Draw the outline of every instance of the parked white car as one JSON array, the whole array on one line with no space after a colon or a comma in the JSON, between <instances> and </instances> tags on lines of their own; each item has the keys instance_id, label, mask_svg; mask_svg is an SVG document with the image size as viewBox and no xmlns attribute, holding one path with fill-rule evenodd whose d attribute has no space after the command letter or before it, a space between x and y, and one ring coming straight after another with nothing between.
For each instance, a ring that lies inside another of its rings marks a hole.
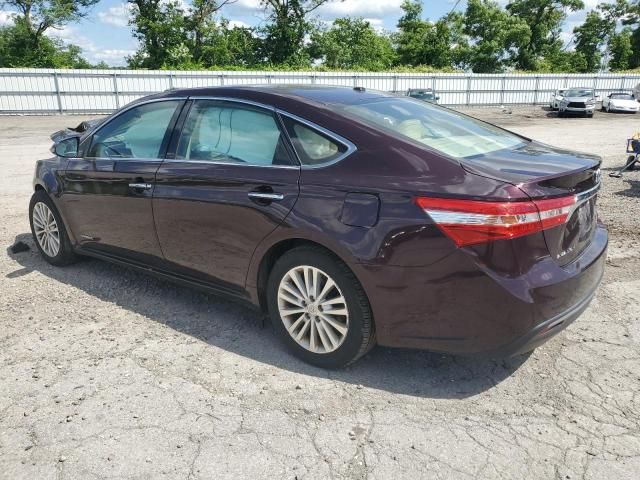
<instances>
[{"instance_id":1,"label":"parked white car","mask_svg":"<svg viewBox=\"0 0 640 480\"><path fill-rule=\"evenodd\" d=\"M550 103L549 105L552 110L558 110L559 108L560 103L564 97L565 89L560 89L556 90L551 94Z\"/></svg>"},{"instance_id":2,"label":"parked white car","mask_svg":"<svg viewBox=\"0 0 640 480\"><path fill-rule=\"evenodd\" d=\"M635 99L633 94L620 92L622 93L612 93L605 97L602 102L602 110L609 112L615 111L637 113L640 108L640 103Z\"/></svg>"}]
</instances>

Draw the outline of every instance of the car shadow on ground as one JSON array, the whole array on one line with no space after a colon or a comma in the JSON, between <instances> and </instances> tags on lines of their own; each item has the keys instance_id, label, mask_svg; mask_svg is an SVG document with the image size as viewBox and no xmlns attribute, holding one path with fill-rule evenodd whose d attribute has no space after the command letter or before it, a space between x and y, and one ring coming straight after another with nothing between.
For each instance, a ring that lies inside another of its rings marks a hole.
<instances>
[{"instance_id":1,"label":"car shadow on ground","mask_svg":"<svg viewBox=\"0 0 640 480\"><path fill-rule=\"evenodd\" d=\"M288 353L276 337L269 324L257 310L242 304L180 286L127 268L88 258L74 265L63 268L54 267L45 262L38 252L29 233L17 235L15 242L22 241L31 247L29 251L14 254L8 248L6 253L22 267L7 274L5 278L16 279L37 271L55 281L70 285L102 300L115 303L121 307L219 348L250 359L300 374L331 379L351 384L419 397L459 399L469 397L490 389L509 377L528 359L529 354L506 359L494 359L446 355L414 350L377 347L353 365L341 370L325 370L309 366ZM147 301L140 300L141 295L147 296Z\"/></svg>"},{"instance_id":2,"label":"car shadow on ground","mask_svg":"<svg viewBox=\"0 0 640 480\"><path fill-rule=\"evenodd\" d=\"M640 180L634 180L627 178L623 177L619 179L629 186L627 189L618 191L614 193L615 195L636 198L640 199ZM631 175L633 174L640 175L640 172L636 171L627 173L626 171L623 175Z\"/></svg>"}]
</instances>

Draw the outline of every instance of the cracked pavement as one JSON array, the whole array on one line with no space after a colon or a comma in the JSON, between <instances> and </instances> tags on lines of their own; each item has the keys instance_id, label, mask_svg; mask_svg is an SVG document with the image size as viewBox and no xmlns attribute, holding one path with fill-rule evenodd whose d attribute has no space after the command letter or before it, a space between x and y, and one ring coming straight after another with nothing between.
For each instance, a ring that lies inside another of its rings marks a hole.
<instances>
[{"instance_id":1,"label":"cracked pavement","mask_svg":"<svg viewBox=\"0 0 640 480\"><path fill-rule=\"evenodd\" d=\"M640 479L640 171L629 173L622 179L609 178L608 171L623 164L625 138L640 127L640 116L597 113L595 119L561 119L529 106L506 114L495 108L474 109L470 112L544 142L604 155L604 187L599 199L599 213L611 231L610 257L602 286L589 309L564 332L529 355L505 360L479 360L415 351L377 348L350 368L331 372L308 366L287 354L255 311L230 301L183 288L121 267L90 259L63 269L50 266L39 257L30 236L27 215L34 161L48 155L50 132L79 123L82 117L0 117L0 237L5 248L21 239L33 248L15 255L7 251L0 258L0 479L224 479L228 478L349 479L427 478L432 479Z\"/></svg>"}]
</instances>

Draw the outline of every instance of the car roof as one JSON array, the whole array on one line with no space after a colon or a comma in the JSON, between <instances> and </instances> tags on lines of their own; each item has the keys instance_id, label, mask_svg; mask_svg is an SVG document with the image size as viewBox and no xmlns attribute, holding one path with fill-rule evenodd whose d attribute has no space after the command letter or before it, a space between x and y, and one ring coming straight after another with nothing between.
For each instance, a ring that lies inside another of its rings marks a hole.
<instances>
[{"instance_id":1,"label":"car roof","mask_svg":"<svg viewBox=\"0 0 640 480\"><path fill-rule=\"evenodd\" d=\"M207 87L168 90L159 95L168 97L179 96L187 97L196 96L225 96L242 98L267 103L274 103L278 100L288 99L311 104L323 104L327 105L334 104L351 105L388 97L396 97L393 94L376 90L371 90L360 87L326 86L322 85L299 85L275 84L273 85L259 85Z\"/></svg>"}]
</instances>

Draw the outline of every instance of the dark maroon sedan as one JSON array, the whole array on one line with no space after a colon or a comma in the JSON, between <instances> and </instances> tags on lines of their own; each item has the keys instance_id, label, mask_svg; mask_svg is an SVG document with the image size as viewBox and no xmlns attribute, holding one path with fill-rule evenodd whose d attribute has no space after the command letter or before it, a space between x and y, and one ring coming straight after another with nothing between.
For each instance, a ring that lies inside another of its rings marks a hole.
<instances>
[{"instance_id":1,"label":"dark maroon sedan","mask_svg":"<svg viewBox=\"0 0 640 480\"><path fill-rule=\"evenodd\" d=\"M600 184L600 158L544 145L456 112L413 99L362 89L310 86L267 86L173 90L138 100L84 131L57 133L53 159L38 161L29 213L33 234L44 259L55 265L68 265L80 254L116 262L192 286L245 299L269 314L277 333L297 356L320 367L340 367L356 360L377 343L388 346L414 347L443 352L510 355L533 349L573 321L588 305L602 277L608 237L595 212L596 194Z\"/></svg>"}]
</instances>

